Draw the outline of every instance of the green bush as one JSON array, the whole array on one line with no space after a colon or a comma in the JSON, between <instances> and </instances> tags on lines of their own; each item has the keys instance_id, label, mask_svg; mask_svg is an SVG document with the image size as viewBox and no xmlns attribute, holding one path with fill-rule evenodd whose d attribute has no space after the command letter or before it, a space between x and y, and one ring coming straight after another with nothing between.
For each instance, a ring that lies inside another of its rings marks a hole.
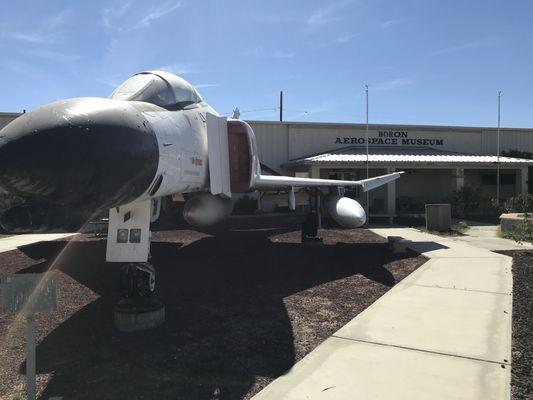
<instances>
[{"instance_id":1,"label":"green bush","mask_svg":"<svg viewBox=\"0 0 533 400\"><path fill-rule=\"evenodd\" d=\"M529 194L525 195L521 195L507 199L503 204L503 208L502 211L508 213L529 213L533 212L533 195Z\"/></svg>"},{"instance_id":2,"label":"green bush","mask_svg":"<svg viewBox=\"0 0 533 400\"><path fill-rule=\"evenodd\" d=\"M533 219L530 213L525 213L522 221L516 225L512 231L505 236L514 240L519 243L527 242L532 243L533 241Z\"/></svg>"},{"instance_id":3,"label":"green bush","mask_svg":"<svg viewBox=\"0 0 533 400\"><path fill-rule=\"evenodd\" d=\"M480 188L476 186L466 186L453 194L450 202L452 210L452 215L459 218L467 218L474 212L479 212L483 208L482 204L487 201L482 197L482 192Z\"/></svg>"}]
</instances>

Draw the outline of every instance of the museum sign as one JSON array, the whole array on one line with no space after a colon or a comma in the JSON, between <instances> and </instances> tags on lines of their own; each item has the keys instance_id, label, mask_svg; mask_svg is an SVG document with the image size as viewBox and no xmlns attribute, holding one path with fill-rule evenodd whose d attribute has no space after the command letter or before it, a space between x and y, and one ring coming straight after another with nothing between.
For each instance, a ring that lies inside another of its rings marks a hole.
<instances>
[{"instance_id":1,"label":"museum sign","mask_svg":"<svg viewBox=\"0 0 533 400\"><path fill-rule=\"evenodd\" d=\"M444 139L427 138L419 137L414 138L409 137L409 131L379 131L377 137L368 137L368 145L380 145L403 146L444 146ZM366 145L366 137L336 137L334 144L355 145Z\"/></svg>"}]
</instances>

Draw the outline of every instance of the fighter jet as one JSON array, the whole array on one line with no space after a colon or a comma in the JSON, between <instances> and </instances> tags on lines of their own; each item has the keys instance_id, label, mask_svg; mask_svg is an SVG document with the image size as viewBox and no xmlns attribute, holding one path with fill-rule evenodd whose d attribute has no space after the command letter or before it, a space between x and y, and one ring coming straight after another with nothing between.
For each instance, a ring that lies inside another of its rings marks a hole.
<instances>
[{"instance_id":1,"label":"fighter jet","mask_svg":"<svg viewBox=\"0 0 533 400\"><path fill-rule=\"evenodd\" d=\"M194 87L182 78L164 71L149 71L136 74L117 87L108 98L76 98L57 101L23 114L0 131L0 186L26 202L3 212L0 223L6 231L35 231L67 226L75 229L98 212L109 210L106 261L127 264L127 274L137 276L129 280L128 296L139 297L150 296L154 290L155 271L149 263L150 224L159 217L162 197L187 194L183 212L187 222L195 226L208 226L221 221L232 213L231 197L236 193L278 189L287 191L289 207L295 209L295 189L307 188L311 195L311 214L303 228L306 234L315 234L322 208L340 225L353 228L364 225L367 219L364 208L355 200L344 196L344 187L357 186L367 191L397 179L400 172L358 181L353 181L262 175L253 129L244 120L223 118L206 103Z\"/></svg>"}]
</instances>

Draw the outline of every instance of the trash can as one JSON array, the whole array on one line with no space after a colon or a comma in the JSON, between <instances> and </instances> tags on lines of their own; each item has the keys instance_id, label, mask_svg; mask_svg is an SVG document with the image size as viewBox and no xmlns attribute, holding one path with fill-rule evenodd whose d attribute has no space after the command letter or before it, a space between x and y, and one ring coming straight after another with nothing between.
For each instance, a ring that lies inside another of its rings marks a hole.
<instances>
[{"instance_id":1,"label":"trash can","mask_svg":"<svg viewBox=\"0 0 533 400\"><path fill-rule=\"evenodd\" d=\"M451 204L425 204L426 220L426 229L429 231L434 231L445 232L451 230Z\"/></svg>"}]
</instances>

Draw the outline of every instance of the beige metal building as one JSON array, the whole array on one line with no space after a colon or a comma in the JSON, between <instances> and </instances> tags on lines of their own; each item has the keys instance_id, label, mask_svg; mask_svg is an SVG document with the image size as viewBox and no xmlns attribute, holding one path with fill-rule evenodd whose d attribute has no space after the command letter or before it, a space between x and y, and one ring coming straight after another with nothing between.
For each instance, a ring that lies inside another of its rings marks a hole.
<instances>
[{"instance_id":1,"label":"beige metal building","mask_svg":"<svg viewBox=\"0 0 533 400\"><path fill-rule=\"evenodd\" d=\"M473 187L486 199L496 198L496 168L499 160L501 173L500 188L502 198L528 193L530 189L529 174L533 160L513 157L497 157L497 130L493 128L402 125L370 125L368 135L370 177L395 171L407 171L398 181L371 192L369 202L370 215L391 216L421 212L425 203L449 202L454 193L465 187ZM322 178L362 179L366 177L366 124L309 123L249 121L257 137L260 161L280 173ZM500 150L506 153L511 152L533 153L533 129L505 129L500 130ZM365 197L355 191L354 196L365 202Z\"/></svg>"},{"instance_id":2,"label":"beige metal building","mask_svg":"<svg viewBox=\"0 0 533 400\"><path fill-rule=\"evenodd\" d=\"M453 194L465 187L476 187L487 199L496 197L497 133L496 128L402 125L370 125L368 135L370 177L401 170L407 172L399 180L371 192L369 202L370 215L391 216L415 213L422 210L425 203L449 202ZM260 159L262 163L279 173L324 178L361 179L366 178L366 125L360 124L313 123L249 121L256 135ZM501 197L507 197L531 192L529 177L533 166L533 160L511 157L500 157L501 183ZM505 152L533 153L533 129L502 128L500 134L500 149ZM0 113L0 129L19 115L19 113ZM347 193L364 201L366 197L357 192Z\"/></svg>"}]
</instances>

